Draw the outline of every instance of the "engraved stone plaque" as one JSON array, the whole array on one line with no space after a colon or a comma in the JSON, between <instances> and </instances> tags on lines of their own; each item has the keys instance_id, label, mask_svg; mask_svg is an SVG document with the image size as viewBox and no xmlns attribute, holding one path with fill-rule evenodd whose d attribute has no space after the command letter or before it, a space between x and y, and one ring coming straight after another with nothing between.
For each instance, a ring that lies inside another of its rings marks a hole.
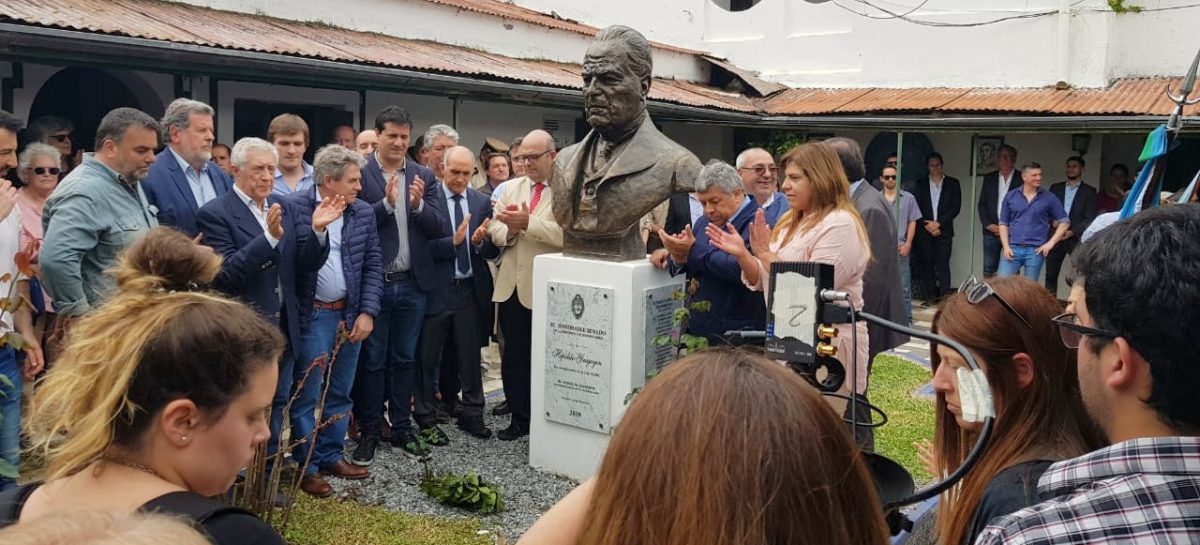
<instances>
[{"instance_id":1,"label":"engraved stone plaque","mask_svg":"<svg viewBox=\"0 0 1200 545\"><path fill-rule=\"evenodd\" d=\"M673 297L677 290L682 292L684 284L664 286L643 290L645 307L644 312L645 359L644 375L647 379L658 372L675 358L676 348L670 344L660 346L654 342L656 337L672 335L680 326L674 323L675 311L683 307L683 300Z\"/></svg>"},{"instance_id":2,"label":"engraved stone plaque","mask_svg":"<svg viewBox=\"0 0 1200 545\"><path fill-rule=\"evenodd\" d=\"M565 282L548 282L544 390L546 419L564 424L607 434L611 426L611 405L613 340L612 333L614 309L613 289Z\"/></svg>"}]
</instances>

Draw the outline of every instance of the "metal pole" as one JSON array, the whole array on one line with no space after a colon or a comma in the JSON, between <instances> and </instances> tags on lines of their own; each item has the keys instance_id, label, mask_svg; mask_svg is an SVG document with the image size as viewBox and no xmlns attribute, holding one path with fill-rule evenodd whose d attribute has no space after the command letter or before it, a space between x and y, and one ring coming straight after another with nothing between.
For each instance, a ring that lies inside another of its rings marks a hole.
<instances>
[{"instance_id":1,"label":"metal pole","mask_svg":"<svg viewBox=\"0 0 1200 545\"><path fill-rule=\"evenodd\" d=\"M897 143L896 147L897 159L897 163L896 167L897 173L897 183L902 185L901 181L903 180L903 172L904 154L903 150L904 138L904 131L897 131Z\"/></svg>"},{"instance_id":2,"label":"metal pole","mask_svg":"<svg viewBox=\"0 0 1200 545\"><path fill-rule=\"evenodd\" d=\"M459 118L461 102L462 101L461 97L456 95L457 96L452 97L452 126L455 130L459 130Z\"/></svg>"},{"instance_id":3,"label":"metal pole","mask_svg":"<svg viewBox=\"0 0 1200 545\"><path fill-rule=\"evenodd\" d=\"M970 172L972 184L972 189L971 194L973 198L971 202L978 202L979 196L978 164L979 142L978 133L971 133L972 142L971 146L970 167ZM977 244L981 244L982 233L978 237L972 233L970 240L971 258L971 267L974 271L978 248ZM979 219L976 206L969 206L971 219L969 232L973 233L973 229Z\"/></svg>"},{"instance_id":4,"label":"metal pole","mask_svg":"<svg viewBox=\"0 0 1200 545\"><path fill-rule=\"evenodd\" d=\"M367 97L366 95L367 91L361 88L358 92L359 103L358 108L358 126L359 131L367 130L366 109Z\"/></svg>"}]
</instances>

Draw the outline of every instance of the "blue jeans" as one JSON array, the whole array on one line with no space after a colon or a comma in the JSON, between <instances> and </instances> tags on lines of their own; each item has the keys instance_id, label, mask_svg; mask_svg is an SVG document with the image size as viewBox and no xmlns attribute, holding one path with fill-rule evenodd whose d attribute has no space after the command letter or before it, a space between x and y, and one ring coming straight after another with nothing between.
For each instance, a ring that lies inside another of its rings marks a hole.
<instances>
[{"instance_id":1,"label":"blue jeans","mask_svg":"<svg viewBox=\"0 0 1200 545\"><path fill-rule=\"evenodd\" d=\"M1023 271L1024 276L1035 281L1039 279L1041 271L1045 261L1044 257L1036 253L1037 246L1027 245L1010 245L1013 255L1012 260L1002 257L999 266L998 275L1002 277L1007 276L1013 276Z\"/></svg>"},{"instance_id":2,"label":"blue jeans","mask_svg":"<svg viewBox=\"0 0 1200 545\"><path fill-rule=\"evenodd\" d=\"M279 361L279 374L275 394L272 401L271 414L269 423L270 435L268 442L268 456L273 456L279 449L279 443L282 433L283 411L293 391L296 354L290 344L290 339ZM290 414L295 414L294 405ZM295 441L295 435L288 441Z\"/></svg>"},{"instance_id":3,"label":"blue jeans","mask_svg":"<svg viewBox=\"0 0 1200 545\"><path fill-rule=\"evenodd\" d=\"M999 265L1000 258L1002 251L1002 244L998 236L987 233L982 236L983 264L983 273L985 278L996 275Z\"/></svg>"},{"instance_id":4,"label":"blue jeans","mask_svg":"<svg viewBox=\"0 0 1200 545\"><path fill-rule=\"evenodd\" d=\"M316 445L306 472L315 474L320 467L335 463L342 458L344 439L347 433L352 406L351 395L361 343L344 342L331 366L315 367L305 380L303 375L314 360L330 354L335 345L339 325L344 321L344 310L315 309L308 330L301 334L298 362L294 371L295 386L299 391L290 413L292 423L291 438L293 442L309 437L317 425L314 412L321 395L325 376L329 377L330 383L321 418L327 425L318 432L315 441L308 441L294 448L292 455L296 462L302 464L306 458L310 445ZM352 323L346 323L347 330L352 327Z\"/></svg>"},{"instance_id":5,"label":"blue jeans","mask_svg":"<svg viewBox=\"0 0 1200 545\"><path fill-rule=\"evenodd\" d=\"M354 416L362 437L379 437L382 426L382 413L384 402L388 402L389 417L393 430L393 439L412 431L411 405L417 384L417 349L421 326L425 317L427 295L411 276L407 279L385 283L381 303L381 309L375 320L373 333L363 342L357 381L354 387ZM390 381L389 399L385 399L384 379Z\"/></svg>"},{"instance_id":6,"label":"blue jeans","mask_svg":"<svg viewBox=\"0 0 1200 545\"><path fill-rule=\"evenodd\" d=\"M20 445L22 382L21 367L18 363L15 350L10 347L0 348L0 374L8 379L10 386L0 381L0 459L16 468L20 466ZM0 492L16 485L15 480L0 476Z\"/></svg>"},{"instance_id":7,"label":"blue jeans","mask_svg":"<svg viewBox=\"0 0 1200 545\"><path fill-rule=\"evenodd\" d=\"M908 324L912 325L911 280L911 271L910 256L901 256L898 256L898 262L900 273L900 278L904 295L906 314L908 320Z\"/></svg>"}]
</instances>

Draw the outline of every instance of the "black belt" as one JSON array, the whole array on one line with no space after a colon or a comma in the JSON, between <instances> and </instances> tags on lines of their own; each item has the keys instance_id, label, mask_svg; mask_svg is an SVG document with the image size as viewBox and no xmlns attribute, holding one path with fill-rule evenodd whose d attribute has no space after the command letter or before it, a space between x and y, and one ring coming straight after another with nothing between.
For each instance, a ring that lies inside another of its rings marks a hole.
<instances>
[{"instance_id":1,"label":"black belt","mask_svg":"<svg viewBox=\"0 0 1200 545\"><path fill-rule=\"evenodd\" d=\"M384 273L384 279L387 283L404 281L413 277L411 271L393 271Z\"/></svg>"},{"instance_id":2,"label":"black belt","mask_svg":"<svg viewBox=\"0 0 1200 545\"><path fill-rule=\"evenodd\" d=\"M473 277L468 277L460 279L456 278L451 280L451 285L457 287L473 287Z\"/></svg>"}]
</instances>

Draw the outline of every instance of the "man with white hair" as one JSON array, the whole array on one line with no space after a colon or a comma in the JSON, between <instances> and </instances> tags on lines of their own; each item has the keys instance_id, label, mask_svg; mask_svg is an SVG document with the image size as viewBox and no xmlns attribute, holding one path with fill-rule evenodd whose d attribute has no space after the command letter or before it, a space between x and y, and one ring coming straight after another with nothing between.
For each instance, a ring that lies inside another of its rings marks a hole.
<instances>
[{"instance_id":1,"label":"man with white hair","mask_svg":"<svg viewBox=\"0 0 1200 545\"><path fill-rule=\"evenodd\" d=\"M445 153L449 148L459 145L460 137L458 132L450 126L442 124L432 125L424 134L423 143L423 156L427 165L434 173L437 179L442 181L445 177L444 170L444 159Z\"/></svg>"},{"instance_id":2,"label":"man with white hair","mask_svg":"<svg viewBox=\"0 0 1200 545\"><path fill-rule=\"evenodd\" d=\"M169 105L161 122L168 140L166 149L159 153L142 185L149 203L157 208L157 218L160 224L172 226L194 237L197 233L196 216L199 209L212 200L229 192L233 182L212 159L214 136L214 110L205 103L185 98L178 98Z\"/></svg>"},{"instance_id":3,"label":"man with white hair","mask_svg":"<svg viewBox=\"0 0 1200 545\"><path fill-rule=\"evenodd\" d=\"M202 207L197 214L197 226L204 235L203 242L224 258L213 287L254 307L271 322L279 324L289 341L287 350L281 359L278 384L270 418L271 439L268 448L272 454L277 450L283 409L291 393L295 351L291 349L300 337L300 310L296 290L296 273L312 274L319 270L327 257L329 247L320 245L312 231L295 233L285 230L280 203L269 204L268 197L272 194L278 154L273 144L259 138L243 138L235 144L231 153L231 170L235 178L232 190Z\"/></svg>"},{"instance_id":4,"label":"man with white hair","mask_svg":"<svg viewBox=\"0 0 1200 545\"><path fill-rule=\"evenodd\" d=\"M736 230L749 249L750 226L756 214L763 213L755 198L748 195L743 180L735 169L726 163L714 160L701 169L696 181L696 196L703 206L704 214L694 225L686 225L681 233L672 235L661 229L657 232L665 247L651 254L650 260L657 268L669 268L672 274L686 273L689 281L696 280L699 286L693 296L697 301L707 301L712 305L708 312L694 312L688 322L688 334L707 337L711 345L724 344L722 336L725 331L759 329L765 324L765 303L761 294L748 289L741 278L742 273L736 258L710 244L704 228L711 224L723 230Z\"/></svg>"}]
</instances>

